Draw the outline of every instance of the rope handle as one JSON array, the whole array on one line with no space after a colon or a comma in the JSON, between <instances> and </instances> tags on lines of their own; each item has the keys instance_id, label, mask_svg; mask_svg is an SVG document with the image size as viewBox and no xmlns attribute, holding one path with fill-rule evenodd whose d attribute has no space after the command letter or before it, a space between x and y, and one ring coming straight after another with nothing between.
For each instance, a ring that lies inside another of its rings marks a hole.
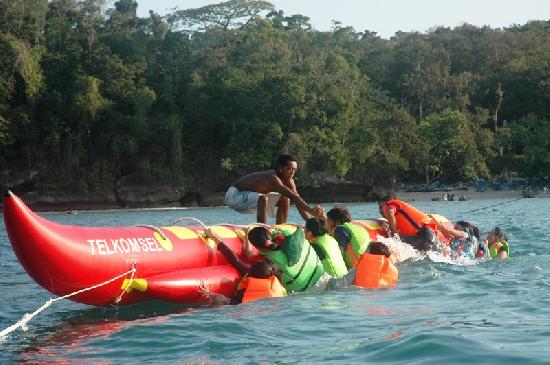
<instances>
[{"instance_id":1,"label":"rope handle","mask_svg":"<svg viewBox=\"0 0 550 365\"><path fill-rule=\"evenodd\" d=\"M134 225L134 227L140 227L149 228L153 230L159 234L164 240L168 240L168 239L162 231L157 227L153 225L141 224L137 225Z\"/></svg>"},{"instance_id":2,"label":"rope handle","mask_svg":"<svg viewBox=\"0 0 550 365\"><path fill-rule=\"evenodd\" d=\"M168 224L170 226L174 225L179 222L187 220L189 221L193 221L197 223L203 227L205 229L208 227L200 220L196 218L192 217L182 217L173 221Z\"/></svg>"}]
</instances>

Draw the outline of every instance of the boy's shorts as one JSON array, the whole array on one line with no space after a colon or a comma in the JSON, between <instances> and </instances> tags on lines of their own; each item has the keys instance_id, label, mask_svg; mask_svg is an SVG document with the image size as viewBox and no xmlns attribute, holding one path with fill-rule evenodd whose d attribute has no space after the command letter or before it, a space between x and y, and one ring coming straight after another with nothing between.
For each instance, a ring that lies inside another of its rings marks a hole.
<instances>
[{"instance_id":1,"label":"boy's shorts","mask_svg":"<svg viewBox=\"0 0 550 365\"><path fill-rule=\"evenodd\" d=\"M267 212L270 217L276 217L276 205L280 198L281 194L274 192L263 194L255 192L237 190L233 185L227 191L225 197L225 204L232 209L243 214L255 213L257 209L258 200L261 195L267 195Z\"/></svg>"}]
</instances>

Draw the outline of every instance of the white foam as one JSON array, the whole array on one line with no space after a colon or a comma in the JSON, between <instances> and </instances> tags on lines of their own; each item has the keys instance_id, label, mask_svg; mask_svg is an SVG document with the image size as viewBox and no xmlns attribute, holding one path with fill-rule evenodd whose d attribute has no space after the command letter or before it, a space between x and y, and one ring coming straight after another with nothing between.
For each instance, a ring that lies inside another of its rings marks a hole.
<instances>
[{"instance_id":1,"label":"white foam","mask_svg":"<svg viewBox=\"0 0 550 365\"><path fill-rule=\"evenodd\" d=\"M428 258L433 262L443 263L447 263L452 265L463 266L471 266L477 264L478 260L460 256L456 258L452 258L451 256L442 254L442 253L435 251L428 251L427 254Z\"/></svg>"},{"instance_id":2,"label":"white foam","mask_svg":"<svg viewBox=\"0 0 550 365\"><path fill-rule=\"evenodd\" d=\"M377 241L385 244L390 250L398 259L398 262L402 262L408 260L417 261L422 260L425 256L415 249L410 245L402 241L397 239L378 236Z\"/></svg>"},{"instance_id":3,"label":"white foam","mask_svg":"<svg viewBox=\"0 0 550 365\"><path fill-rule=\"evenodd\" d=\"M397 258L401 262L408 260L415 261L419 261L427 257L433 262L442 263L446 263L459 266L469 266L477 264L480 260L460 256L456 258L451 257L450 255L435 251L429 251L425 254L421 253L408 244L402 241L397 239L378 236L377 239L379 242L384 243Z\"/></svg>"}]
</instances>

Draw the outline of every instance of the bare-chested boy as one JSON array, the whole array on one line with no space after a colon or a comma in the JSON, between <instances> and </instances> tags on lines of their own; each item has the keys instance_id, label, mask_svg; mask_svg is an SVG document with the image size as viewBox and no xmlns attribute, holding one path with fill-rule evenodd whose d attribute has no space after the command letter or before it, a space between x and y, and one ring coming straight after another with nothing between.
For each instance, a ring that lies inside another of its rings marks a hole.
<instances>
[{"instance_id":1,"label":"bare-chested boy","mask_svg":"<svg viewBox=\"0 0 550 365\"><path fill-rule=\"evenodd\" d=\"M294 202L300 214L304 219L308 219L310 214L314 216L322 217L324 212L322 208L318 205L312 208L300 197L297 191L293 177L297 169L297 162L295 157L289 154L285 154L278 157L276 170L271 170L252 173L244 176L237 180L233 184L228 190L225 197L225 203L231 208L240 213L253 213L255 210L257 214L257 221L261 223L266 223L268 214L276 219L277 224L286 223L288 216L288 212L291 200Z\"/></svg>"}]
</instances>

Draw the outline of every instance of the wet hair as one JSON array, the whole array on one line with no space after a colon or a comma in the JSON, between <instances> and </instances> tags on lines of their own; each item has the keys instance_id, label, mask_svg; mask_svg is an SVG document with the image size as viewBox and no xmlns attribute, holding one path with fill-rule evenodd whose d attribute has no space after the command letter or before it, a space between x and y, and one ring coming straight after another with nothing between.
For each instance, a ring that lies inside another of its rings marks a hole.
<instances>
[{"instance_id":1,"label":"wet hair","mask_svg":"<svg viewBox=\"0 0 550 365\"><path fill-rule=\"evenodd\" d=\"M378 204L383 203L385 203L389 201L389 200L396 199L395 195L391 194L389 194L382 197L383 198L378 199Z\"/></svg>"},{"instance_id":2,"label":"wet hair","mask_svg":"<svg viewBox=\"0 0 550 365\"><path fill-rule=\"evenodd\" d=\"M331 219L331 220L335 222L342 223L351 222L351 217L349 212L346 208L340 207L335 207L333 208L327 212L327 217Z\"/></svg>"},{"instance_id":3,"label":"wet hair","mask_svg":"<svg viewBox=\"0 0 550 365\"><path fill-rule=\"evenodd\" d=\"M328 227L326 221L323 219L314 217L308 219L305 224L305 230L309 231L316 237L322 236L327 233L329 232Z\"/></svg>"},{"instance_id":4,"label":"wet hair","mask_svg":"<svg viewBox=\"0 0 550 365\"><path fill-rule=\"evenodd\" d=\"M266 249L266 242L271 239L269 232L265 227L253 227L248 233L248 239L251 244L258 248L265 249Z\"/></svg>"},{"instance_id":5,"label":"wet hair","mask_svg":"<svg viewBox=\"0 0 550 365\"><path fill-rule=\"evenodd\" d=\"M378 242L374 241L376 242L370 242L370 243L367 250L368 253L376 255L383 255L386 257L390 257L391 253L389 249L384 243Z\"/></svg>"},{"instance_id":6,"label":"wet hair","mask_svg":"<svg viewBox=\"0 0 550 365\"><path fill-rule=\"evenodd\" d=\"M506 233L497 226L491 232L494 238L494 242L504 241L508 241Z\"/></svg>"},{"instance_id":7,"label":"wet hair","mask_svg":"<svg viewBox=\"0 0 550 365\"><path fill-rule=\"evenodd\" d=\"M287 166L290 161L292 161L297 162L297 158L294 155L290 154L283 154L279 156L276 161L276 169L278 170L280 167Z\"/></svg>"},{"instance_id":8,"label":"wet hair","mask_svg":"<svg viewBox=\"0 0 550 365\"><path fill-rule=\"evenodd\" d=\"M474 236L479 240L480 240L480 232L478 227L468 222L464 221L459 221L455 223L462 226L465 228L469 235Z\"/></svg>"},{"instance_id":9,"label":"wet hair","mask_svg":"<svg viewBox=\"0 0 550 365\"><path fill-rule=\"evenodd\" d=\"M251 268L248 274L249 277L264 279L268 278L274 275L280 278L281 272L279 267L275 264L271 262L267 261L262 261L254 264Z\"/></svg>"}]
</instances>

